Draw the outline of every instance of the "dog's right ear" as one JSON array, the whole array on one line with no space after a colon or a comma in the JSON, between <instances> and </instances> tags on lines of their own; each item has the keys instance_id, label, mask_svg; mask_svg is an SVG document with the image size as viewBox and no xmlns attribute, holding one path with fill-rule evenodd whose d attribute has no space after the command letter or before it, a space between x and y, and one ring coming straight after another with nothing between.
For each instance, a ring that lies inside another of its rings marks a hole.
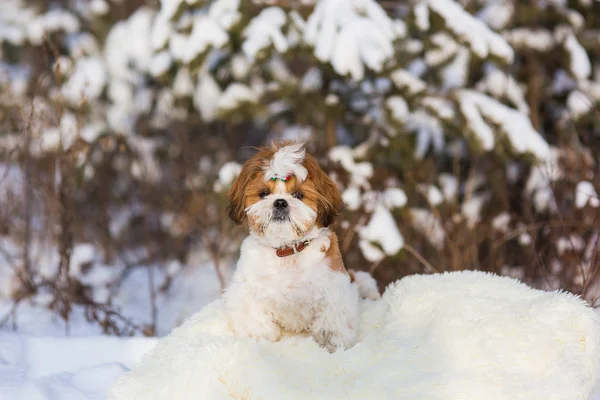
<instances>
[{"instance_id":1,"label":"dog's right ear","mask_svg":"<svg viewBox=\"0 0 600 400\"><path fill-rule=\"evenodd\" d=\"M262 172L269 159L273 156L274 151L272 149L260 148L258 153L249 159L243 166L238 176L233 183L228 193L230 203L227 208L229 216L236 224L241 225L247 218L245 210L246 206L246 189L255 177Z\"/></svg>"},{"instance_id":2,"label":"dog's right ear","mask_svg":"<svg viewBox=\"0 0 600 400\"><path fill-rule=\"evenodd\" d=\"M248 165L244 165L238 176L233 183L228 193L228 195L230 202L227 207L228 215L237 225L241 225L246 220L245 205L245 189L246 183L250 181L250 177L246 171Z\"/></svg>"}]
</instances>

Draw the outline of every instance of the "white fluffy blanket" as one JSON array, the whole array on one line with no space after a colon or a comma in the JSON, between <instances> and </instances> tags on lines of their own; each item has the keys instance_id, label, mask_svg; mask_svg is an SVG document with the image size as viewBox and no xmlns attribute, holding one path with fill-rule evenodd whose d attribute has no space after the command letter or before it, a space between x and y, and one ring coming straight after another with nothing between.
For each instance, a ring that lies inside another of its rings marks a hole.
<instances>
[{"instance_id":1,"label":"white fluffy blanket","mask_svg":"<svg viewBox=\"0 0 600 400\"><path fill-rule=\"evenodd\" d=\"M331 354L316 345L310 338L288 337L277 343L236 340L229 331L222 312L220 300L214 302L163 339L139 366L120 380L108 397L113 400L192 399L226 400L358 399L465 400L560 400L587 399L598 379L600 370L600 318L578 298L570 294L534 290L515 280L477 272L459 272L446 274L409 276L389 286L381 300L364 302L362 306L361 341L351 349Z\"/></svg>"}]
</instances>

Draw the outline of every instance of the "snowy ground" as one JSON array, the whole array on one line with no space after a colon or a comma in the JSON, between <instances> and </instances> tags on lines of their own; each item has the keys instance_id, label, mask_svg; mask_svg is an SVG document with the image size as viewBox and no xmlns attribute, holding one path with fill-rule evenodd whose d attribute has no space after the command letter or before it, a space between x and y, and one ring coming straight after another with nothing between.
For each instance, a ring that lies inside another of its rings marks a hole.
<instances>
[{"instance_id":1,"label":"snowy ground","mask_svg":"<svg viewBox=\"0 0 600 400\"><path fill-rule=\"evenodd\" d=\"M122 338L103 336L90 333L68 337L49 334L40 335L0 331L0 400L105 400L107 391L120 375L135 365L146 352L150 351L159 339L142 337ZM590 400L600 400L600 389L596 393ZM48 320L42 320L41 324L49 324ZM33 314L31 323L36 318Z\"/></svg>"},{"instance_id":2,"label":"snowy ground","mask_svg":"<svg viewBox=\"0 0 600 400\"><path fill-rule=\"evenodd\" d=\"M5 332L0 334L0 400L98 400L105 399L109 388L123 372L135 365L144 353L152 349L158 339L152 338L120 338L101 336L63 337L43 337ZM600 391L589 400L600 400Z\"/></svg>"},{"instance_id":3,"label":"snowy ground","mask_svg":"<svg viewBox=\"0 0 600 400\"><path fill-rule=\"evenodd\" d=\"M98 400L106 398L106 391L119 375L133 366L145 352L149 351L157 342L158 338L105 336L98 324L86 320L84 310L81 306L74 306L67 326L63 320L55 314L48 311L48 295L41 293L32 299L20 303L14 315L0 330L0 400ZM164 336L187 317L196 312L220 294L220 287L213 264L202 254L191 255L188 265L170 265L166 268L154 268L150 266L140 266L130 271L113 296L113 303L124 316L139 324L150 323L152 312L148 299L150 281L158 288L167 276L173 281L167 292L157 292L156 303L157 308L156 325L158 336ZM77 245L72 257L73 270L81 280L94 287L94 297L106 295L104 285L123 273L123 267L118 265L96 265L87 274L77 270L80 262L95 262L97 258L92 247L85 245ZM0 257L0 320L10 315L13 304L8 295L14 269ZM54 252L42 247L33 252L47 255L35 258L41 274L53 274ZM18 249L8 240L1 239L4 255L17 255ZM153 282L147 278L149 270L153 271Z\"/></svg>"},{"instance_id":4,"label":"snowy ground","mask_svg":"<svg viewBox=\"0 0 600 400\"><path fill-rule=\"evenodd\" d=\"M4 400L65 400L69 399L98 400L106 398L106 392L118 376L134 365L142 355L153 347L158 339L137 337L133 338L122 338L102 336L62 337L45 337L5 332L0 334L0 398Z\"/></svg>"}]
</instances>

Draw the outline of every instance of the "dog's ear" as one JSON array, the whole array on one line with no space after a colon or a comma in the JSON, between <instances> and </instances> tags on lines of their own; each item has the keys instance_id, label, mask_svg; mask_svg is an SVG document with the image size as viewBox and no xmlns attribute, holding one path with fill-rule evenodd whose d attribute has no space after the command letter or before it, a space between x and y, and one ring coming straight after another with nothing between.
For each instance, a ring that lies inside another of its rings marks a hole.
<instances>
[{"instance_id":1,"label":"dog's ear","mask_svg":"<svg viewBox=\"0 0 600 400\"><path fill-rule=\"evenodd\" d=\"M246 189L252 180L260 173L261 173L267 161L273 154L273 150L265 148L261 148L258 153L248 160L241 169L240 173L233 183L228 193L230 203L227 208L229 216L236 224L241 225L247 218L245 213Z\"/></svg>"},{"instance_id":2,"label":"dog's ear","mask_svg":"<svg viewBox=\"0 0 600 400\"><path fill-rule=\"evenodd\" d=\"M307 154L304 161L304 165L308 172L308 176L312 181L319 195L317 201L317 225L321 227L327 227L333 223L336 217L340 215L343 202L341 194L337 186L333 181L320 167L315 158Z\"/></svg>"},{"instance_id":3,"label":"dog's ear","mask_svg":"<svg viewBox=\"0 0 600 400\"><path fill-rule=\"evenodd\" d=\"M230 202L227 208L228 214L232 221L239 225L243 223L246 217L246 215L244 211L245 197L244 183L248 178L244 172L244 168L242 168L239 175L235 180L230 189L228 195Z\"/></svg>"}]
</instances>

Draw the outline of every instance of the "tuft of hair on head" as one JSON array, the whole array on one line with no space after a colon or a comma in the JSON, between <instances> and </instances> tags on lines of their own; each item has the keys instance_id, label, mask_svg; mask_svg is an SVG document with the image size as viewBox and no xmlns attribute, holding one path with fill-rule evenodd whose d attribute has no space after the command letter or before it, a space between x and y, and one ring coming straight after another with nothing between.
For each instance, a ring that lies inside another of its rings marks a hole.
<instances>
[{"instance_id":1,"label":"tuft of hair on head","mask_svg":"<svg viewBox=\"0 0 600 400\"><path fill-rule=\"evenodd\" d=\"M304 143L286 143L279 145L272 143L271 147L274 153L268 164L264 168L265 176L265 180L268 180L274 177L278 178L282 178L288 175L294 175L299 182L302 182L306 180L308 173L307 169L302 165L306 154L306 149Z\"/></svg>"}]
</instances>

